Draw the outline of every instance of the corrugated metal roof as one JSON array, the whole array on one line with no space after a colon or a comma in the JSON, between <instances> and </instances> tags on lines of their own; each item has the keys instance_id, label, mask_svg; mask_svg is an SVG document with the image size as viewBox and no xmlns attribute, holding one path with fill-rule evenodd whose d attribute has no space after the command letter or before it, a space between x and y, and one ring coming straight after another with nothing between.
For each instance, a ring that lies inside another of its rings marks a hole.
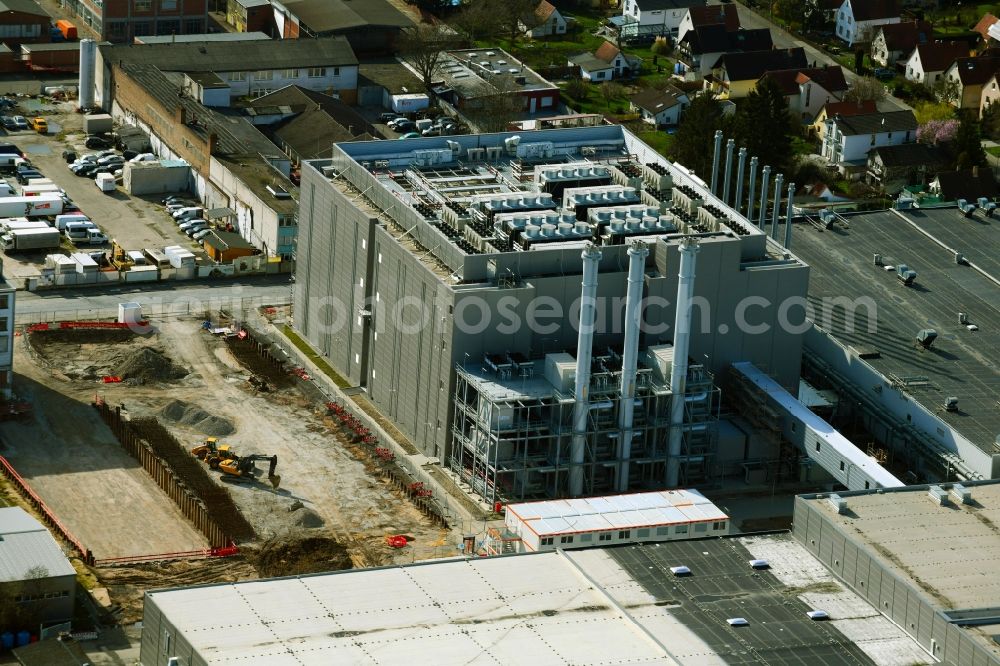
<instances>
[{"instance_id":1,"label":"corrugated metal roof","mask_svg":"<svg viewBox=\"0 0 1000 666\"><path fill-rule=\"evenodd\" d=\"M672 490L600 497L553 500L508 505L506 510L517 516L537 534L543 536L594 531L603 531L641 527L728 520L728 516L719 509L709 500L695 490Z\"/></svg>"},{"instance_id":2,"label":"corrugated metal roof","mask_svg":"<svg viewBox=\"0 0 1000 666\"><path fill-rule=\"evenodd\" d=\"M28 571L34 567L43 567L48 573L48 577L75 575L75 571L55 540L46 528L19 507L0 508L0 582L6 582L24 580Z\"/></svg>"}]
</instances>

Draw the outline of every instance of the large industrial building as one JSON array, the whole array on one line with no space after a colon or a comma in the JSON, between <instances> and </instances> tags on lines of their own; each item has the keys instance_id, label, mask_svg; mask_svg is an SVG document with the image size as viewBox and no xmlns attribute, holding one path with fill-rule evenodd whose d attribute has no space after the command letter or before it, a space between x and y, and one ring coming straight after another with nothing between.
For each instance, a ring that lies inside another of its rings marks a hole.
<instances>
[{"instance_id":1,"label":"large industrial building","mask_svg":"<svg viewBox=\"0 0 1000 666\"><path fill-rule=\"evenodd\" d=\"M143 666L179 663L189 666L230 663L273 666L325 666L331 664L394 664L414 660L437 664L652 664L698 666L725 664L910 666L935 662L901 624L894 624L860 593L845 588L800 542L787 533L738 538L728 537L482 558L438 560L411 565L148 592L145 598L140 657ZM955 664L987 664L991 662L956 659ZM943 655L956 648L942 644Z\"/></svg>"},{"instance_id":2,"label":"large industrial building","mask_svg":"<svg viewBox=\"0 0 1000 666\"><path fill-rule=\"evenodd\" d=\"M367 397L426 455L439 459L486 501L602 494L687 485L712 477L719 400L716 377L741 360L762 370L793 395L798 392L808 267L688 171L669 162L619 125L528 132L337 144L332 159L304 163L300 205L294 326L342 374L367 392ZM743 168L733 180L738 194L743 187ZM752 200L756 173L748 181Z\"/></svg>"},{"instance_id":3,"label":"large industrial building","mask_svg":"<svg viewBox=\"0 0 1000 666\"><path fill-rule=\"evenodd\" d=\"M809 301L816 326L806 334L803 362L805 376L815 385L835 389L841 396L836 406L839 422L862 422L888 465L912 470L923 480L987 479L1000 477L1000 241L996 221L988 207L973 212L967 203L964 212L957 207L881 211L794 224L793 250L811 266Z\"/></svg>"}]
</instances>

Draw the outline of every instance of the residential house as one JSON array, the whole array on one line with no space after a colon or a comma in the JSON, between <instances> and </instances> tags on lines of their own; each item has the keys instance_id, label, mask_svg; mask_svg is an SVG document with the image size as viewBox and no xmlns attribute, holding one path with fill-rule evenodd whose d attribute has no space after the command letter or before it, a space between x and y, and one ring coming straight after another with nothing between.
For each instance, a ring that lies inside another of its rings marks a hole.
<instances>
[{"instance_id":1,"label":"residential house","mask_svg":"<svg viewBox=\"0 0 1000 666\"><path fill-rule=\"evenodd\" d=\"M770 30L766 28L730 31L721 23L695 27L688 31L677 45L677 58L685 67L685 80L700 80L710 73L714 65L724 53L751 51L765 51L773 48Z\"/></svg>"},{"instance_id":2,"label":"residential house","mask_svg":"<svg viewBox=\"0 0 1000 666\"><path fill-rule=\"evenodd\" d=\"M939 196L942 201L955 201L962 199L974 204L981 197L986 197L995 201L1000 195L1000 188L995 179L991 169L974 167L970 170L939 172L929 185L929 191Z\"/></svg>"},{"instance_id":3,"label":"residential house","mask_svg":"<svg viewBox=\"0 0 1000 666\"><path fill-rule=\"evenodd\" d=\"M934 87L942 78L945 72L957 58L969 55L968 47L962 43L952 42L934 42L925 44L919 44L906 60L905 73L905 79L920 83L930 88Z\"/></svg>"},{"instance_id":4,"label":"residential house","mask_svg":"<svg viewBox=\"0 0 1000 666\"><path fill-rule=\"evenodd\" d=\"M49 42L51 38L50 32L51 16L33 0L0 0L0 38L9 45L18 45L22 43Z\"/></svg>"},{"instance_id":5,"label":"residential house","mask_svg":"<svg viewBox=\"0 0 1000 666\"><path fill-rule=\"evenodd\" d=\"M506 92L515 93L523 100L523 112L530 115L556 111L559 104L560 89L502 49L494 47L487 49L450 50L442 63L440 78L432 87L434 94L458 109L459 113L477 115L485 109L495 93L494 82L498 78L502 81ZM498 71L507 75L498 77Z\"/></svg>"},{"instance_id":6,"label":"residential house","mask_svg":"<svg viewBox=\"0 0 1000 666\"><path fill-rule=\"evenodd\" d=\"M955 60L949 68L945 71L944 78L946 82L946 101L959 108L980 111L985 86L995 75L1000 69L1000 48L986 50L977 57L962 57Z\"/></svg>"},{"instance_id":7,"label":"residential house","mask_svg":"<svg viewBox=\"0 0 1000 666\"><path fill-rule=\"evenodd\" d=\"M773 81L785 96L790 113L805 123L812 122L819 110L829 103L840 100L849 88L842 69L838 64L817 68L799 68L766 72L760 80L767 79Z\"/></svg>"},{"instance_id":8,"label":"residential house","mask_svg":"<svg viewBox=\"0 0 1000 666\"><path fill-rule=\"evenodd\" d=\"M981 118L993 104L1000 100L1000 72L996 72L990 78L982 87L981 98L979 113Z\"/></svg>"},{"instance_id":9,"label":"residential house","mask_svg":"<svg viewBox=\"0 0 1000 666\"><path fill-rule=\"evenodd\" d=\"M128 43L138 36L164 35L201 34L207 33L208 19L208 0L139 0L121 1L87 0L66 0L59 5L79 18L81 22L95 31L100 40L121 43Z\"/></svg>"},{"instance_id":10,"label":"residential house","mask_svg":"<svg viewBox=\"0 0 1000 666\"><path fill-rule=\"evenodd\" d=\"M276 36L275 12L269 0L227 0L226 11L226 22L235 28L237 32L261 32L271 36Z\"/></svg>"},{"instance_id":11,"label":"residential house","mask_svg":"<svg viewBox=\"0 0 1000 666\"><path fill-rule=\"evenodd\" d=\"M277 35L283 39L297 38L301 36L315 37L344 36L355 52L366 56L394 54L401 31L414 25L413 21L387 0L281 0L272 0Z\"/></svg>"},{"instance_id":12,"label":"residential house","mask_svg":"<svg viewBox=\"0 0 1000 666\"><path fill-rule=\"evenodd\" d=\"M983 43L989 46L991 41L997 42L997 37L993 36L997 32L994 29L991 35L991 29L997 24L998 18L991 13L987 11L972 30L977 33L982 37Z\"/></svg>"},{"instance_id":13,"label":"residential house","mask_svg":"<svg viewBox=\"0 0 1000 666\"><path fill-rule=\"evenodd\" d=\"M304 88L337 96L348 104L355 104L357 95L358 61L345 37L268 41L267 48L254 48L240 42L214 41L134 45L103 45L99 46L95 78L95 101L107 110L114 95L113 66L119 63L150 64L165 72L194 73L211 73L227 84L230 98L262 96L290 85L298 85Z\"/></svg>"},{"instance_id":14,"label":"residential house","mask_svg":"<svg viewBox=\"0 0 1000 666\"><path fill-rule=\"evenodd\" d=\"M334 143L356 140L369 140L385 138L370 123L353 108L332 97L296 86L290 86L253 100L246 111L254 125L263 129L269 138L291 158L295 166L303 160L329 157Z\"/></svg>"},{"instance_id":15,"label":"residential house","mask_svg":"<svg viewBox=\"0 0 1000 666\"><path fill-rule=\"evenodd\" d=\"M689 104L688 96L681 90L668 84L665 89L644 89L630 98L630 109L634 112L639 113L643 121L658 127L677 125L683 112Z\"/></svg>"},{"instance_id":16,"label":"residential house","mask_svg":"<svg viewBox=\"0 0 1000 666\"><path fill-rule=\"evenodd\" d=\"M541 0L530 16L526 17L520 24L522 31L527 35L533 38L538 38L566 34L567 22L557 8L546 0Z\"/></svg>"},{"instance_id":17,"label":"residential house","mask_svg":"<svg viewBox=\"0 0 1000 666\"><path fill-rule=\"evenodd\" d=\"M821 145L825 139L825 132L827 127L826 120L839 115L844 117L876 113L877 107L874 101L831 102L824 105L816 115L810 127L810 133L817 137Z\"/></svg>"},{"instance_id":18,"label":"residential house","mask_svg":"<svg viewBox=\"0 0 1000 666\"><path fill-rule=\"evenodd\" d=\"M868 155L866 180L870 185L882 188L886 192L893 195L901 191L908 185L925 184L928 177L947 164L947 158L940 148L921 143L906 143L904 144L877 147L871 150Z\"/></svg>"},{"instance_id":19,"label":"residential house","mask_svg":"<svg viewBox=\"0 0 1000 666\"><path fill-rule=\"evenodd\" d=\"M871 47L871 59L877 64L883 67L890 68L896 67L897 62L911 54L918 44L924 44L932 41L932 27L929 22L912 20L898 23L879 26L876 30Z\"/></svg>"},{"instance_id":20,"label":"residential house","mask_svg":"<svg viewBox=\"0 0 1000 666\"><path fill-rule=\"evenodd\" d=\"M744 97L754 90L759 79L768 71L798 68L806 68L807 64L804 50L800 47L795 48L731 53L723 54L712 68L711 74L705 77L704 89L711 91L716 97L723 99L736 99Z\"/></svg>"},{"instance_id":21,"label":"residential house","mask_svg":"<svg viewBox=\"0 0 1000 666\"><path fill-rule=\"evenodd\" d=\"M874 31L878 26L897 23L901 22L899 7L896 0L844 0L837 11L835 32L838 37L851 45L857 42L867 43L874 38Z\"/></svg>"},{"instance_id":22,"label":"residential house","mask_svg":"<svg viewBox=\"0 0 1000 666\"><path fill-rule=\"evenodd\" d=\"M826 121L827 126L821 150L822 156L845 173L857 173L867 166L867 157L872 148L915 142L916 136L917 122L912 110L897 111L844 117L840 116L828 117Z\"/></svg>"},{"instance_id":23,"label":"residential house","mask_svg":"<svg viewBox=\"0 0 1000 666\"><path fill-rule=\"evenodd\" d=\"M687 32L697 27L722 24L727 32L734 32L740 29L741 25L736 4L729 3L689 8L681 21L676 38L678 42L682 40Z\"/></svg>"},{"instance_id":24,"label":"residential house","mask_svg":"<svg viewBox=\"0 0 1000 666\"><path fill-rule=\"evenodd\" d=\"M707 5L707 0L622 0L622 20L621 33L623 37L662 35L676 38L682 21L691 7L703 7Z\"/></svg>"},{"instance_id":25,"label":"residential house","mask_svg":"<svg viewBox=\"0 0 1000 666\"><path fill-rule=\"evenodd\" d=\"M20 627L37 627L41 624L52 624L73 619L76 584L76 572L59 545L47 528L20 507L0 507L0 596L8 603L17 604L21 614Z\"/></svg>"},{"instance_id":26,"label":"residential house","mask_svg":"<svg viewBox=\"0 0 1000 666\"><path fill-rule=\"evenodd\" d=\"M617 46L606 40L594 53L582 53L569 58L569 64L579 68L581 78L588 81L601 82L611 80L615 78L621 78L630 67L630 62Z\"/></svg>"}]
</instances>

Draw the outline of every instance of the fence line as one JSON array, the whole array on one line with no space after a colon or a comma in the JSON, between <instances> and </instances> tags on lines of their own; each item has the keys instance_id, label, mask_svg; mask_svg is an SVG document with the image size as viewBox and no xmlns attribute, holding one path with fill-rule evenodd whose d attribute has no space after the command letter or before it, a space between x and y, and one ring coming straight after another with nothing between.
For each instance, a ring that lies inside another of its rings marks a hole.
<instances>
[{"instance_id":1,"label":"fence line","mask_svg":"<svg viewBox=\"0 0 1000 666\"><path fill-rule=\"evenodd\" d=\"M121 417L120 407L111 408L103 399L96 397L93 404L126 452L140 463L146 471L181 511L208 540L213 548L230 547L232 541L210 515L207 506L187 488L183 481L176 477L173 470L154 452L149 444L138 436L130 423Z\"/></svg>"},{"instance_id":2,"label":"fence line","mask_svg":"<svg viewBox=\"0 0 1000 666\"><path fill-rule=\"evenodd\" d=\"M143 318L150 319L195 315L200 316L218 311L220 307L225 310L238 310L241 314L265 306L283 307L291 304L291 297L281 297L265 299L258 297L248 297L237 299L208 299L202 300L186 299L176 303L156 303L149 305L143 305ZM64 321L87 321L116 320L118 316L118 308L74 308L33 312L18 312L15 304L15 324L20 325L28 325L38 323ZM129 299L127 295L123 295L123 302Z\"/></svg>"}]
</instances>

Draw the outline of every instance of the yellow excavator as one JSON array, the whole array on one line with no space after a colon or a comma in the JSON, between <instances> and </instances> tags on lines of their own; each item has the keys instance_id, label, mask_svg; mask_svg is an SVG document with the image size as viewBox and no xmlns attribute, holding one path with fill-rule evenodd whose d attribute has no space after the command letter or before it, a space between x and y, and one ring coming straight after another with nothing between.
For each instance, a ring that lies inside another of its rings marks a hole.
<instances>
[{"instance_id":1,"label":"yellow excavator","mask_svg":"<svg viewBox=\"0 0 1000 666\"><path fill-rule=\"evenodd\" d=\"M223 480L242 481L251 481L256 480L255 475L256 468L254 463L258 461L269 461L267 477L273 488L278 489L282 477L276 474L277 455L270 456L258 454L245 456L234 456L220 461L217 468L224 473Z\"/></svg>"},{"instance_id":2,"label":"yellow excavator","mask_svg":"<svg viewBox=\"0 0 1000 666\"><path fill-rule=\"evenodd\" d=\"M222 461L231 459L236 457L236 453L229 444L219 444L217 437L209 437L201 444L191 449L192 454L209 465L213 469L217 469Z\"/></svg>"}]
</instances>

